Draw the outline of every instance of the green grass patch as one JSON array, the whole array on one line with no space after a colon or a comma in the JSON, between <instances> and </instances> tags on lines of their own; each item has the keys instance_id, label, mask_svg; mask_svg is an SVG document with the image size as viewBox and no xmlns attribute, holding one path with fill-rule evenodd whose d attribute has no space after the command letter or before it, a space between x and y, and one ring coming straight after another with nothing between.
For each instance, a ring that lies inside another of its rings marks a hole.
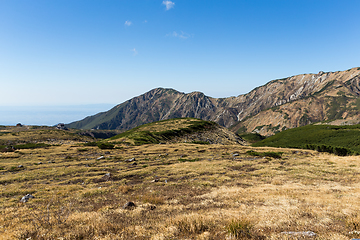
<instances>
[{"instance_id":1,"label":"green grass patch","mask_svg":"<svg viewBox=\"0 0 360 240\"><path fill-rule=\"evenodd\" d=\"M226 227L226 229L230 235L236 239L253 239L253 237L251 231L253 227L253 225L250 221L243 219L233 219Z\"/></svg>"},{"instance_id":2,"label":"green grass patch","mask_svg":"<svg viewBox=\"0 0 360 240\"><path fill-rule=\"evenodd\" d=\"M283 153L284 152L270 152L272 151L266 152L258 152L251 150L249 151L246 152L246 153L252 156L268 157L277 158L281 158Z\"/></svg>"},{"instance_id":3,"label":"green grass patch","mask_svg":"<svg viewBox=\"0 0 360 240\"><path fill-rule=\"evenodd\" d=\"M344 126L320 125L309 125L301 127L290 129L283 131L254 144L251 146L257 147L268 146L272 147L295 148L311 149L323 152L333 153L340 156L358 154L360 153L360 125Z\"/></svg>"},{"instance_id":4,"label":"green grass patch","mask_svg":"<svg viewBox=\"0 0 360 240\"><path fill-rule=\"evenodd\" d=\"M90 150L87 148L78 148L77 151L80 152L84 152Z\"/></svg>"},{"instance_id":5,"label":"green grass patch","mask_svg":"<svg viewBox=\"0 0 360 240\"><path fill-rule=\"evenodd\" d=\"M100 149L114 149L114 145L109 143L102 142L97 145Z\"/></svg>"},{"instance_id":6,"label":"green grass patch","mask_svg":"<svg viewBox=\"0 0 360 240\"><path fill-rule=\"evenodd\" d=\"M43 143L26 143L28 144L15 145L14 148L17 149L28 149L43 148L51 146L51 145Z\"/></svg>"},{"instance_id":7,"label":"green grass patch","mask_svg":"<svg viewBox=\"0 0 360 240\"><path fill-rule=\"evenodd\" d=\"M97 146L98 144L98 142L88 142L83 144L85 146Z\"/></svg>"}]
</instances>

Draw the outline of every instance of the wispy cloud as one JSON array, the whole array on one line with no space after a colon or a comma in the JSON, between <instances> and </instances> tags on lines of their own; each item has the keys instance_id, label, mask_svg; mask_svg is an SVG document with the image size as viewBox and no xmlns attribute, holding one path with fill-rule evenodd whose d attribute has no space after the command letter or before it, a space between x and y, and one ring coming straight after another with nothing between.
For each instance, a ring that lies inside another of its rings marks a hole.
<instances>
[{"instance_id":1,"label":"wispy cloud","mask_svg":"<svg viewBox=\"0 0 360 240\"><path fill-rule=\"evenodd\" d=\"M126 21L125 21L124 25L127 26L133 25L132 24L132 22L128 20Z\"/></svg>"},{"instance_id":2,"label":"wispy cloud","mask_svg":"<svg viewBox=\"0 0 360 240\"><path fill-rule=\"evenodd\" d=\"M175 3L171 1L167 0L168 1L163 1L162 4L164 4L166 6L166 10L168 10L174 7Z\"/></svg>"},{"instance_id":3,"label":"wispy cloud","mask_svg":"<svg viewBox=\"0 0 360 240\"><path fill-rule=\"evenodd\" d=\"M132 51L134 56L138 54L138 51L134 48L130 50Z\"/></svg>"},{"instance_id":4,"label":"wispy cloud","mask_svg":"<svg viewBox=\"0 0 360 240\"><path fill-rule=\"evenodd\" d=\"M178 32L177 31L173 31L173 32L166 35L166 36L171 37L175 37L183 39L187 39L193 36L193 34L189 34L185 32L182 31Z\"/></svg>"}]
</instances>

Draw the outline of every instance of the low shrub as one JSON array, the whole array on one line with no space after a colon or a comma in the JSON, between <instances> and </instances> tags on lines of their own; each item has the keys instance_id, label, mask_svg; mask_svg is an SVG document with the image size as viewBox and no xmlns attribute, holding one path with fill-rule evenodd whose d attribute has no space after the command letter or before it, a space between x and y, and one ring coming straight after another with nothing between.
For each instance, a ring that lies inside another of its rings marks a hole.
<instances>
[{"instance_id":1,"label":"low shrub","mask_svg":"<svg viewBox=\"0 0 360 240\"><path fill-rule=\"evenodd\" d=\"M90 150L86 148L78 148L77 151L80 152L84 152Z\"/></svg>"},{"instance_id":2,"label":"low shrub","mask_svg":"<svg viewBox=\"0 0 360 240\"><path fill-rule=\"evenodd\" d=\"M281 158L283 153L284 152L264 152L263 155L266 156L274 158Z\"/></svg>"},{"instance_id":3,"label":"low shrub","mask_svg":"<svg viewBox=\"0 0 360 240\"><path fill-rule=\"evenodd\" d=\"M207 141L193 141L190 143L197 144L202 144L206 145L211 144Z\"/></svg>"},{"instance_id":4,"label":"low shrub","mask_svg":"<svg viewBox=\"0 0 360 240\"><path fill-rule=\"evenodd\" d=\"M247 151L246 153L252 156L263 156L275 158L281 158L283 153L284 152L263 152L261 153L251 150Z\"/></svg>"},{"instance_id":5,"label":"low shrub","mask_svg":"<svg viewBox=\"0 0 360 240\"><path fill-rule=\"evenodd\" d=\"M107 143L99 143L97 146L101 149L113 149L115 146L113 144Z\"/></svg>"},{"instance_id":6,"label":"low shrub","mask_svg":"<svg viewBox=\"0 0 360 240\"><path fill-rule=\"evenodd\" d=\"M243 219L233 219L226 227L226 229L231 236L236 238L237 239L252 239L251 228L252 230L253 226L249 220Z\"/></svg>"},{"instance_id":7,"label":"low shrub","mask_svg":"<svg viewBox=\"0 0 360 240\"><path fill-rule=\"evenodd\" d=\"M83 144L85 146L97 146L98 144L98 142L88 142Z\"/></svg>"},{"instance_id":8,"label":"low shrub","mask_svg":"<svg viewBox=\"0 0 360 240\"><path fill-rule=\"evenodd\" d=\"M359 154L346 147L333 146L325 145L307 144L303 146L303 148L313 150L315 150L319 152L326 152L334 154L340 156L346 156L348 155Z\"/></svg>"},{"instance_id":9,"label":"low shrub","mask_svg":"<svg viewBox=\"0 0 360 240\"><path fill-rule=\"evenodd\" d=\"M15 144L14 149L28 149L43 148L51 146L51 145L43 143L36 143L38 144L32 143L28 143L26 144L16 145Z\"/></svg>"}]
</instances>

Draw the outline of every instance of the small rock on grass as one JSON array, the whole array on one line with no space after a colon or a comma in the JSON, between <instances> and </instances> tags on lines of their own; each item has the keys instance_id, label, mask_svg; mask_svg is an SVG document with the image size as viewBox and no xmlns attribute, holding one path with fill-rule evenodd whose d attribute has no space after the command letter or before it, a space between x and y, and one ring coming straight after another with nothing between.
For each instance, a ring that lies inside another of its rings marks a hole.
<instances>
[{"instance_id":1,"label":"small rock on grass","mask_svg":"<svg viewBox=\"0 0 360 240\"><path fill-rule=\"evenodd\" d=\"M123 207L123 209L127 209L130 210L136 207L135 203L134 203L130 201L126 203Z\"/></svg>"},{"instance_id":2,"label":"small rock on grass","mask_svg":"<svg viewBox=\"0 0 360 240\"><path fill-rule=\"evenodd\" d=\"M304 231L302 232L281 232L281 234L283 234L295 236L313 237L316 237L317 236L316 233L315 233L311 231Z\"/></svg>"},{"instance_id":3,"label":"small rock on grass","mask_svg":"<svg viewBox=\"0 0 360 240\"><path fill-rule=\"evenodd\" d=\"M25 203L29 201L30 198L36 198L32 195L30 194L26 194L28 195L23 196L20 201L21 202Z\"/></svg>"}]
</instances>

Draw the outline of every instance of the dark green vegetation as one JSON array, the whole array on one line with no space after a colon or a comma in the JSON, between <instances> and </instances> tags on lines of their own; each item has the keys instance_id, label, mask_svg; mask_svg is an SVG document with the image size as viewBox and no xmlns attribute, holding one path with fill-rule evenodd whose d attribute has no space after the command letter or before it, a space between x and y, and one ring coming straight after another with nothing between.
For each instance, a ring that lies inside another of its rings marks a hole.
<instances>
[{"instance_id":1,"label":"dark green vegetation","mask_svg":"<svg viewBox=\"0 0 360 240\"><path fill-rule=\"evenodd\" d=\"M257 133L247 133L245 134L240 134L239 136L247 141L251 143L254 143L265 139L265 137Z\"/></svg>"},{"instance_id":2,"label":"dark green vegetation","mask_svg":"<svg viewBox=\"0 0 360 240\"><path fill-rule=\"evenodd\" d=\"M18 149L28 149L43 148L51 146L51 145L43 143L27 143L25 144L16 145L12 146L0 145L0 151L5 152L11 152Z\"/></svg>"},{"instance_id":3,"label":"dark green vegetation","mask_svg":"<svg viewBox=\"0 0 360 240\"><path fill-rule=\"evenodd\" d=\"M193 118L184 118L180 119L175 119L165 120L153 123L145 124L110 138L110 140L114 140L122 138L133 140L135 145L140 145L153 143L153 144L165 142L172 140L173 138L180 137L197 132L208 130L213 128L218 125L216 123ZM164 123L171 126L167 128L169 130L162 130L156 131L156 124L162 125ZM198 141L197 143L204 144L208 144L208 143ZM181 126L175 121L181 120ZM149 128L154 129L150 131Z\"/></svg>"},{"instance_id":4,"label":"dark green vegetation","mask_svg":"<svg viewBox=\"0 0 360 240\"><path fill-rule=\"evenodd\" d=\"M51 145L43 143L28 143L26 144L15 145L14 148L15 149L29 149L42 148L51 146Z\"/></svg>"},{"instance_id":5,"label":"dark green vegetation","mask_svg":"<svg viewBox=\"0 0 360 240\"><path fill-rule=\"evenodd\" d=\"M283 153L284 152L258 152L251 150L247 151L246 153L252 156L271 157L274 158L281 158L281 157Z\"/></svg>"},{"instance_id":6,"label":"dark green vegetation","mask_svg":"<svg viewBox=\"0 0 360 240\"><path fill-rule=\"evenodd\" d=\"M190 143L197 144L206 144L204 145L211 144L209 142L205 141L193 141Z\"/></svg>"},{"instance_id":7,"label":"dark green vegetation","mask_svg":"<svg viewBox=\"0 0 360 240\"><path fill-rule=\"evenodd\" d=\"M99 143L97 146L101 149L113 149L115 146L113 144L107 143Z\"/></svg>"},{"instance_id":8,"label":"dark green vegetation","mask_svg":"<svg viewBox=\"0 0 360 240\"><path fill-rule=\"evenodd\" d=\"M316 150L320 152L326 152L333 153L340 156L351 155L356 155L360 154L360 125L344 126L320 125L308 125L302 127L286 130L256 143L251 145L255 147L266 146L288 148L300 148Z\"/></svg>"}]
</instances>

